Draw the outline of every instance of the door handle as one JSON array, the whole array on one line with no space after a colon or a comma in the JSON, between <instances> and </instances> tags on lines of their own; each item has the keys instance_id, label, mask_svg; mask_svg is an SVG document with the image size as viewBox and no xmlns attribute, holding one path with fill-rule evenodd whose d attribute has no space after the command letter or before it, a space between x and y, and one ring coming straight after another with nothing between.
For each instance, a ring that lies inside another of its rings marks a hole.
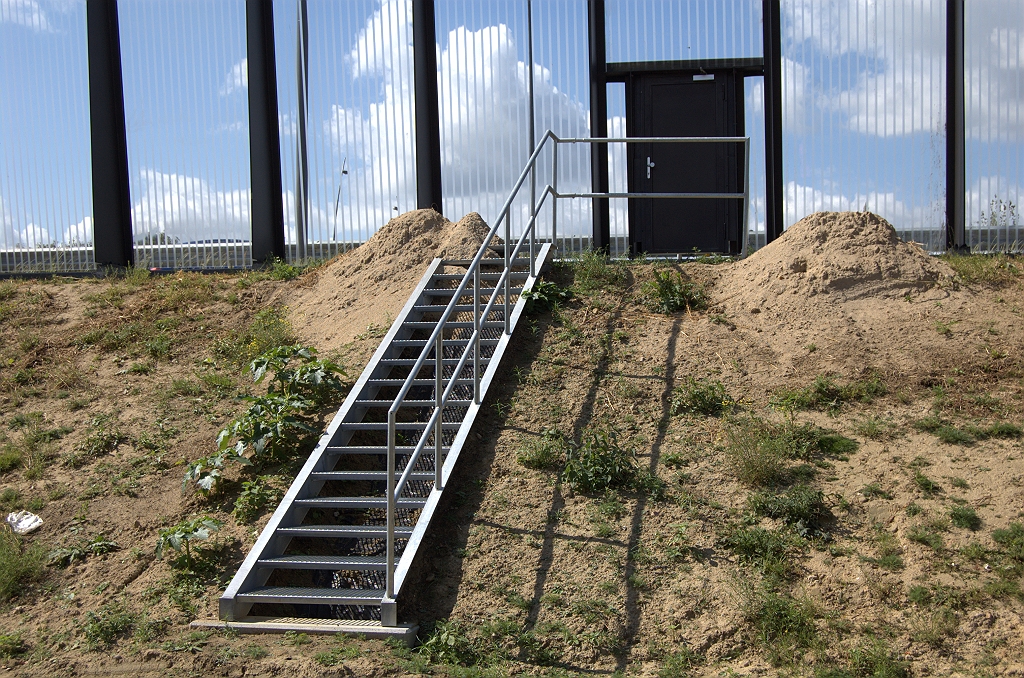
<instances>
[{"instance_id":1,"label":"door handle","mask_svg":"<svg viewBox=\"0 0 1024 678\"><path fill-rule=\"evenodd\" d=\"M651 169L655 167L655 163L651 161L651 157L648 155L646 164L647 170L647 178L650 179L651 177Z\"/></svg>"}]
</instances>

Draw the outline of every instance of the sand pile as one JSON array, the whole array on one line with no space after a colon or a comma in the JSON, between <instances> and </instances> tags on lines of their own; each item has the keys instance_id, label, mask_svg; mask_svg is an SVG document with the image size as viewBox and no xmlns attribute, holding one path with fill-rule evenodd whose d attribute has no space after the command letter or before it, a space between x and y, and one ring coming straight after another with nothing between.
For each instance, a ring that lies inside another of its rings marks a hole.
<instances>
[{"instance_id":1,"label":"sand pile","mask_svg":"<svg viewBox=\"0 0 1024 678\"><path fill-rule=\"evenodd\" d=\"M805 297L829 294L835 301L900 296L911 290L927 289L938 281L952 276L953 272L946 264L927 255L917 244L902 241L887 220L868 212L819 212L806 217L789 228L779 239L728 269L716 286L720 299L741 306L759 306L790 294Z\"/></svg>"},{"instance_id":2,"label":"sand pile","mask_svg":"<svg viewBox=\"0 0 1024 678\"><path fill-rule=\"evenodd\" d=\"M470 213L455 224L433 210L423 209L409 212L392 219L361 246L335 258L315 274L303 278L297 286L288 288L274 301L288 307L289 318L302 339L325 352L342 346L373 325L386 329L400 311L433 258L468 259L474 257L489 229L478 213Z\"/></svg>"}]
</instances>

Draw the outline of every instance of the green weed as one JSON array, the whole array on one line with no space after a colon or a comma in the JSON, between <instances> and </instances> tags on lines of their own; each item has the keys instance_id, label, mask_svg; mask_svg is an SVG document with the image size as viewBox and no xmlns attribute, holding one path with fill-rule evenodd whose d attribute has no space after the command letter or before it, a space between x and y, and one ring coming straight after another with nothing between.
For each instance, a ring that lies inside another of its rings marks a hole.
<instances>
[{"instance_id":1,"label":"green weed","mask_svg":"<svg viewBox=\"0 0 1024 678\"><path fill-rule=\"evenodd\" d=\"M942 491L941 487L922 473L918 468L913 477L913 481L916 487L920 490L927 496L932 496Z\"/></svg>"},{"instance_id":2,"label":"green weed","mask_svg":"<svg viewBox=\"0 0 1024 678\"><path fill-rule=\"evenodd\" d=\"M121 602L112 602L96 611L88 611L81 629L88 648L94 651L108 648L119 639L130 635L138 619L138 615L127 610Z\"/></svg>"},{"instance_id":3,"label":"green weed","mask_svg":"<svg viewBox=\"0 0 1024 678\"><path fill-rule=\"evenodd\" d=\"M707 658L700 652L691 648L683 642L682 646L669 656L664 662L658 673L658 678L686 678L690 675L690 671L704 664Z\"/></svg>"},{"instance_id":4,"label":"green weed","mask_svg":"<svg viewBox=\"0 0 1024 678\"><path fill-rule=\"evenodd\" d=\"M598 291L623 285L628 280L628 273L623 262L610 260L605 253L595 250L588 250L569 262L574 274L574 287L583 293Z\"/></svg>"},{"instance_id":5,"label":"green weed","mask_svg":"<svg viewBox=\"0 0 1024 678\"><path fill-rule=\"evenodd\" d=\"M224 523L209 516L203 516L166 528L160 528L155 553L158 559L162 558L165 550L169 547L179 554L179 558L173 560L172 565L193 570L195 563L191 543L207 540L213 532L219 531Z\"/></svg>"},{"instance_id":6,"label":"green weed","mask_svg":"<svg viewBox=\"0 0 1024 678\"><path fill-rule=\"evenodd\" d=\"M673 389L671 403L671 412L672 416L684 413L702 416L718 416L725 412L735 402L728 395L723 384L718 381L701 382L692 377L688 377L686 383Z\"/></svg>"},{"instance_id":7,"label":"green weed","mask_svg":"<svg viewBox=\"0 0 1024 678\"><path fill-rule=\"evenodd\" d=\"M274 479L269 476L258 476L252 480L242 482L242 489L235 501L232 513L237 521L244 524L252 522L262 512L273 507L281 499L281 493L269 483Z\"/></svg>"},{"instance_id":8,"label":"green weed","mask_svg":"<svg viewBox=\"0 0 1024 678\"><path fill-rule=\"evenodd\" d=\"M891 493L883 489L879 483L873 482L861 489L860 492L863 496L870 499L877 498L888 500L892 500L895 496Z\"/></svg>"},{"instance_id":9,"label":"green weed","mask_svg":"<svg viewBox=\"0 0 1024 678\"><path fill-rule=\"evenodd\" d=\"M820 532L821 523L831 515L825 503L823 492L812 488L807 485L800 484L792 487L783 494L777 494L773 492L756 492L748 497L748 506L758 516L780 519L787 524L796 526L798 533L805 537Z\"/></svg>"},{"instance_id":10,"label":"green weed","mask_svg":"<svg viewBox=\"0 0 1024 678\"><path fill-rule=\"evenodd\" d=\"M802 389L784 390L775 395L771 401L774 407L793 410L808 410L835 411L845 403L853 402L870 403L877 397L886 395L888 387L877 377L851 381L841 386L833 378L823 375L818 375L810 386Z\"/></svg>"},{"instance_id":11,"label":"green weed","mask_svg":"<svg viewBox=\"0 0 1024 678\"><path fill-rule=\"evenodd\" d=\"M25 653L28 649L23 640L20 632L10 634L4 634L0 635L0 658L13 658Z\"/></svg>"},{"instance_id":12,"label":"green weed","mask_svg":"<svg viewBox=\"0 0 1024 678\"><path fill-rule=\"evenodd\" d=\"M1004 552L1008 557L1021 563L1024 563L1024 526L1020 523L1012 523L1007 528L994 530L992 536L993 540L1002 547Z\"/></svg>"},{"instance_id":13,"label":"green weed","mask_svg":"<svg viewBox=\"0 0 1024 678\"><path fill-rule=\"evenodd\" d=\"M5 602L24 592L29 584L40 579L43 575L43 565L45 561L45 556L40 546L36 544L24 546L20 537L7 529L2 529L0 533L0 603Z\"/></svg>"},{"instance_id":14,"label":"green weed","mask_svg":"<svg viewBox=\"0 0 1024 678\"><path fill-rule=\"evenodd\" d=\"M541 433L540 439L533 439L522 446L517 456L517 461L525 467L542 471L554 471L561 467L569 442L563 433L555 429L548 429Z\"/></svg>"},{"instance_id":15,"label":"green weed","mask_svg":"<svg viewBox=\"0 0 1024 678\"><path fill-rule=\"evenodd\" d=\"M239 365L246 365L262 354L276 347L294 344L295 338L292 327L285 317L283 309L277 308L260 310L246 328L230 337L219 340L214 347L217 354Z\"/></svg>"},{"instance_id":16,"label":"green weed","mask_svg":"<svg viewBox=\"0 0 1024 678\"><path fill-rule=\"evenodd\" d=\"M950 511L950 518L954 526L961 528L969 529L973 531L978 530L981 526L981 520L974 508L967 506L953 506Z\"/></svg>"},{"instance_id":17,"label":"green weed","mask_svg":"<svg viewBox=\"0 0 1024 678\"><path fill-rule=\"evenodd\" d=\"M722 543L735 554L739 562L752 565L767 577L774 579L784 579L790 572L788 557L790 550L796 545L795 536L788 532L768 530L758 526L751 527L735 527L722 538Z\"/></svg>"},{"instance_id":18,"label":"green weed","mask_svg":"<svg viewBox=\"0 0 1024 678\"><path fill-rule=\"evenodd\" d=\"M685 279L681 273L666 271L656 271L654 280L645 283L643 287L643 294L646 305L653 311L668 314L683 310L701 311L707 307L708 299L707 294L703 286L690 280Z\"/></svg>"},{"instance_id":19,"label":"green weed","mask_svg":"<svg viewBox=\"0 0 1024 678\"><path fill-rule=\"evenodd\" d=\"M523 292L522 296L526 301L525 311L529 314L543 313L559 306L572 299L573 294L570 289L564 288L554 283L545 281L537 281L532 289Z\"/></svg>"},{"instance_id":20,"label":"green weed","mask_svg":"<svg viewBox=\"0 0 1024 678\"><path fill-rule=\"evenodd\" d=\"M753 628L755 642L767 653L769 661L776 666L792 662L803 654L803 650L813 645L817 639L814 622L814 609L810 602L796 599L790 596L773 591L750 588L745 598L743 609L744 615Z\"/></svg>"},{"instance_id":21,"label":"green weed","mask_svg":"<svg viewBox=\"0 0 1024 678\"><path fill-rule=\"evenodd\" d=\"M567 450L567 460L562 473L562 481L575 491L587 494L597 494L609 489L623 489L632 488L639 475L635 451L631 448L622 447L619 443L617 433L610 429L597 429L586 432L582 443Z\"/></svg>"},{"instance_id":22,"label":"green weed","mask_svg":"<svg viewBox=\"0 0 1024 678\"><path fill-rule=\"evenodd\" d=\"M944 544L942 535L932 529L921 526L917 526L909 530L907 534L907 538L912 541L925 545L937 551L942 549Z\"/></svg>"}]
</instances>

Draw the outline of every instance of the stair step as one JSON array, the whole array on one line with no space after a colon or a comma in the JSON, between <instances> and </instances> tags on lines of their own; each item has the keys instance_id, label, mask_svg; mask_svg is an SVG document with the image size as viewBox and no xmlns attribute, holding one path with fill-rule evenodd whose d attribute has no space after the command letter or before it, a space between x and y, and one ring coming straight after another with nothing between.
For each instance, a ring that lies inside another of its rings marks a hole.
<instances>
[{"instance_id":1,"label":"stair step","mask_svg":"<svg viewBox=\"0 0 1024 678\"><path fill-rule=\"evenodd\" d=\"M380 508L388 506L386 497L318 497L316 498L296 499L293 503L300 506L331 508ZM411 509L422 508L426 503L426 498L409 498L401 497L396 502L396 508Z\"/></svg>"},{"instance_id":2,"label":"stair step","mask_svg":"<svg viewBox=\"0 0 1024 678\"><path fill-rule=\"evenodd\" d=\"M380 589L347 589L292 587L275 587L263 586L243 594L239 594L239 598L247 602L258 603L324 604L343 605L379 605L385 592Z\"/></svg>"},{"instance_id":3,"label":"stair step","mask_svg":"<svg viewBox=\"0 0 1024 678\"><path fill-rule=\"evenodd\" d=\"M388 426L387 422L346 422L343 427L348 430L387 430ZM396 429L401 430L420 430L424 428L428 422L396 422ZM461 422L444 422L442 425L445 430L456 430L461 426Z\"/></svg>"},{"instance_id":4,"label":"stair step","mask_svg":"<svg viewBox=\"0 0 1024 678\"><path fill-rule=\"evenodd\" d=\"M427 345L429 339L394 339L390 344L391 346L402 347L417 347L421 348ZM470 343L468 339L444 339L443 346L466 346ZM482 338L479 340L481 345L490 346L496 345L500 339L498 338Z\"/></svg>"},{"instance_id":5,"label":"stair step","mask_svg":"<svg viewBox=\"0 0 1024 678\"><path fill-rule=\"evenodd\" d=\"M465 276L465 274L435 274L431 280L434 281L461 281ZM501 272L497 273L480 273L480 280L498 280L501 276ZM526 280L529 276L529 271L525 271L517 272L513 271L511 275L513 280Z\"/></svg>"},{"instance_id":6,"label":"stair step","mask_svg":"<svg viewBox=\"0 0 1024 678\"><path fill-rule=\"evenodd\" d=\"M254 616L247 616L235 621L208 620L194 620L189 627L196 629L228 629L236 633L275 633L346 634L364 638L387 639L400 642L411 648L416 644L418 625L408 624L386 627L378 620L313 619L309 618Z\"/></svg>"},{"instance_id":7,"label":"stair step","mask_svg":"<svg viewBox=\"0 0 1024 678\"><path fill-rule=\"evenodd\" d=\"M310 478L315 480L332 481L386 481L387 477L387 471L329 471L327 472L314 472L310 474ZM435 477L433 472L414 472L410 474L410 479L415 480L434 480Z\"/></svg>"},{"instance_id":8,"label":"stair step","mask_svg":"<svg viewBox=\"0 0 1024 678\"><path fill-rule=\"evenodd\" d=\"M426 329L433 330L437 325L437 321L408 321L403 323L403 327L411 329ZM450 321L444 324L445 329L475 329L474 322ZM487 321L482 324L482 328L504 328L504 321ZM443 306L438 308L443 311Z\"/></svg>"},{"instance_id":9,"label":"stair step","mask_svg":"<svg viewBox=\"0 0 1024 678\"><path fill-rule=\"evenodd\" d=\"M385 556L337 556L315 555L291 555L257 560L257 566L262 568L313 570L347 570L376 571L386 569Z\"/></svg>"},{"instance_id":10,"label":"stair step","mask_svg":"<svg viewBox=\"0 0 1024 678\"><path fill-rule=\"evenodd\" d=\"M405 384L406 378L385 378L383 379L371 379L367 381L367 385L380 386L401 386ZM432 378L418 378L412 380L412 386L434 386L436 381ZM455 380L455 383L459 385L473 385L474 381L473 379L460 378ZM445 383L450 383L450 379L445 377Z\"/></svg>"},{"instance_id":11,"label":"stair step","mask_svg":"<svg viewBox=\"0 0 1024 678\"><path fill-rule=\"evenodd\" d=\"M360 525L349 526L345 525L305 525L279 528L276 532L295 537L344 538L385 538L387 531L386 526ZM396 538L405 539L409 538L413 531L413 527L396 526L395 531Z\"/></svg>"},{"instance_id":12,"label":"stair step","mask_svg":"<svg viewBox=\"0 0 1024 678\"><path fill-rule=\"evenodd\" d=\"M331 447L327 448L326 453L334 455L387 455L387 446L377 446L377 444L353 444L353 446L345 446ZM396 455L410 455L416 452L416 448L407 444L403 444L403 446L395 446L394 451ZM450 450L446 446L441 448L441 452L446 452ZM427 450L433 450L434 446L430 446Z\"/></svg>"},{"instance_id":13,"label":"stair step","mask_svg":"<svg viewBox=\"0 0 1024 678\"><path fill-rule=\"evenodd\" d=\"M472 264L472 259L454 259L452 260L443 260L441 265L448 266L468 266ZM504 267L504 262L503 257L495 257L493 258L484 258L480 261L481 265L492 266L497 266ZM524 257L514 259L510 262L511 266L520 266L529 267L529 260Z\"/></svg>"},{"instance_id":14,"label":"stair step","mask_svg":"<svg viewBox=\"0 0 1024 678\"><path fill-rule=\"evenodd\" d=\"M393 403L393 400L356 400L355 405L361 407L390 408ZM435 406L436 402L433 399L429 400L404 400L401 407L431 407ZM467 407L472 404L472 400L456 400L451 398L446 402L446 407Z\"/></svg>"},{"instance_id":15,"label":"stair step","mask_svg":"<svg viewBox=\"0 0 1024 678\"><path fill-rule=\"evenodd\" d=\"M440 288L425 288L422 293L429 296L442 296L451 297L458 290L454 288L450 289ZM491 294L495 291L495 288L486 288L482 287L478 290L481 296L489 299ZM470 288L466 288L459 296L472 296L474 291ZM522 288L520 287L511 287L509 294L521 294ZM504 292L504 287L502 287L500 292Z\"/></svg>"},{"instance_id":16,"label":"stair step","mask_svg":"<svg viewBox=\"0 0 1024 678\"><path fill-rule=\"evenodd\" d=\"M407 358L389 359L385 358L378 361L379 364L398 366L410 366L415 365L418 359L414 358ZM457 366L461 359L449 358L442 358L443 365ZM434 365L434 359L429 359L424 361L423 366L426 367ZM490 359L489 357L481 356L480 361L482 366L486 366L486 364ZM466 367L472 367L472 360L467 358Z\"/></svg>"},{"instance_id":17,"label":"stair step","mask_svg":"<svg viewBox=\"0 0 1024 678\"><path fill-rule=\"evenodd\" d=\"M446 308L447 304L431 304L427 305L417 305L413 306L413 311L425 313L442 313ZM452 307L453 312L473 312L474 308L472 304L466 304L464 305L456 305ZM491 313L500 315L503 311L503 306L497 304L492 309ZM480 305L481 313L486 303L486 302Z\"/></svg>"}]
</instances>

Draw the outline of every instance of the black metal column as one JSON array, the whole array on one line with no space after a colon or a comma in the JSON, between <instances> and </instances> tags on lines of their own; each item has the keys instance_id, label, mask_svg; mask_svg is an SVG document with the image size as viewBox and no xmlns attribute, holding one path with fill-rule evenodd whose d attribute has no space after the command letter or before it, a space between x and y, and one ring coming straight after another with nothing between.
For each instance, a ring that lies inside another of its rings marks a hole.
<instances>
[{"instance_id":1,"label":"black metal column","mask_svg":"<svg viewBox=\"0 0 1024 678\"><path fill-rule=\"evenodd\" d=\"M965 217L965 103L964 78L964 0L947 0L947 26L946 151L946 211L947 249L966 250Z\"/></svg>"},{"instance_id":2,"label":"black metal column","mask_svg":"<svg viewBox=\"0 0 1024 678\"><path fill-rule=\"evenodd\" d=\"M116 0L87 0L88 61L90 106L94 245L95 261L98 266L132 266L134 261L123 91L117 5Z\"/></svg>"},{"instance_id":3,"label":"black metal column","mask_svg":"<svg viewBox=\"0 0 1024 678\"><path fill-rule=\"evenodd\" d=\"M763 0L762 7L764 70L763 90L764 94L766 193L766 241L770 242L782 235L784 228L784 210L782 102L781 65L781 16L779 0Z\"/></svg>"},{"instance_id":4,"label":"black metal column","mask_svg":"<svg viewBox=\"0 0 1024 678\"><path fill-rule=\"evenodd\" d=\"M252 258L254 262L264 262L274 257L285 258L285 241L276 67L274 41L273 0L246 0L246 11L249 123L251 182L251 222Z\"/></svg>"},{"instance_id":5,"label":"black metal column","mask_svg":"<svg viewBox=\"0 0 1024 678\"><path fill-rule=\"evenodd\" d=\"M440 129L438 99L434 2L430 0L413 0L413 24L416 154L417 208L432 208L439 213L443 211L441 172Z\"/></svg>"},{"instance_id":6,"label":"black metal column","mask_svg":"<svg viewBox=\"0 0 1024 678\"><path fill-rule=\"evenodd\" d=\"M588 0L590 95L590 133L593 138L607 138L607 115L605 5L604 0ZM593 201L593 247L597 249L608 250L610 243L610 224L608 199L595 199ZM609 185L607 144L592 144L591 151L592 191L596 193L607 193Z\"/></svg>"}]
</instances>

